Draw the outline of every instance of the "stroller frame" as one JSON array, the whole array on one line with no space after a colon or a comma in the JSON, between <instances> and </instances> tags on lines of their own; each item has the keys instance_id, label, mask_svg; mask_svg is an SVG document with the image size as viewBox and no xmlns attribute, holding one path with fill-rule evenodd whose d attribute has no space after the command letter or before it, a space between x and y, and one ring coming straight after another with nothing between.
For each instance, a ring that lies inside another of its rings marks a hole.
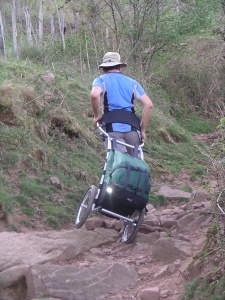
<instances>
[{"instance_id":1,"label":"stroller frame","mask_svg":"<svg viewBox=\"0 0 225 300\"><path fill-rule=\"evenodd\" d=\"M127 244L133 242L143 221L146 211L146 207L141 210L136 210L129 216L125 216L109 210L97 204L98 198L101 192L101 190L104 180L106 165L110 150L114 147L116 143L134 149L134 155L140 158L140 159L144 159L142 147L144 146L144 142L137 147L126 143L119 140L113 140L109 135L103 128L102 123L97 122L97 126L103 138L107 140L107 149L106 160L103 171L98 188L93 185L89 186L82 199L78 208L75 220L75 224L76 228L82 227L87 219L90 213L97 212L103 213L104 215L123 220L124 222L124 226L121 239L121 242Z\"/></svg>"}]
</instances>

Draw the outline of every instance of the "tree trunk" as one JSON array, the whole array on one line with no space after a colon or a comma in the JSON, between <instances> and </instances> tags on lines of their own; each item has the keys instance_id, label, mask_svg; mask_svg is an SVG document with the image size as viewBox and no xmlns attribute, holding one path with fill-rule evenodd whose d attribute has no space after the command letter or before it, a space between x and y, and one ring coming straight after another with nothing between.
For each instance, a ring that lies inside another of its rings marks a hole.
<instances>
[{"instance_id":1,"label":"tree trunk","mask_svg":"<svg viewBox=\"0 0 225 300\"><path fill-rule=\"evenodd\" d=\"M55 24L54 17L54 13L51 13L50 15L50 19L51 33L51 38L53 42L56 38L55 35Z\"/></svg>"},{"instance_id":2,"label":"tree trunk","mask_svg":"<svg viewBox=\"0 0 225 300\"><path fill-rule=\"evenodd\" d=\"M20 0L16 0L16 4L15 2L16 6L16 15L17 19L21 19L22 17L21 0L20 2Z\"/></svg>"},{"instance_id":3,"label":"tree trunk","mask_svg":"<svg viewBox=\"0 0 225 300\"><path fill-rule=\"evenodd\" d=\"M15 0L12 0L12 5L11 3L12 11L12 24L13 38L14 52L16 56L17 60L18 58L18 50L17 35L16 18L16 13Z\"/></svg>"},{"instance_id":4,"label":"tree trunk","mask_svg":"<svg viewBox=\"0 0 225 300\"><path fill-rule=\"evenodd\" d=\"M76 11L74 14L74 31L77 32L79 31L79 25L80 13Z\"/></svg>"},{"instance_id":5,"label":"tree trunk","mask_svg":"<svg viewBox=\"0 0 225 300\"><path fill-rule=\"evenodd\" d=\"M57 10L58 20L59 24L59 28L61 39L63 45L63 49L65 49L65 45L64 32L64 26L65 28L64 23L64 16L61 17L63 18L61 18L58 7L57 8L56 0L55 2Z\"/></svg>"},{"instance_id":6,"label":"tree trunk","mask_svg":"<svg viewBox=\"0 0 225 300\"><path fill-rule=\"evenodd\" d=\"M4 4L4 0L0 0L0 8L2 20L4 30L6 31L6 26L5 17Z\"/></svg>"},{"instance_id":7,"label":"tree trunk","mask_svg":"<svg viewBox=\"0 0 225 300\"><path fill-rule=\"evenodd\" d=\"M109 28L110 27L106 26L106 46L109 47L110 46L109 37Z\"/></svg>"},{"instance_id":8,"label":"tree trunk","mask_svg":"<svg viewBox=\"0 0 225 300\"><path fill-rule=\"evenodd\" d=\"M43 0L40 1L39 16L39 42L40 46L42 44L43 34Z\"/></svg>"},{"instance_id":9,"label":"tree trunk","mask_svg":"<svg viewBox=\"0 0 225 300\"><path fill-rule=\"evenodd\" d=\"M33 45L32 32L31 20L30 18L29 7L24 7L25 16L26 24L27 39L29 46L32 46Z\"/></svg>"},{"instance_id":10,"label":"tree trunk","mask_svg":"<svg viewBox=\"0 0 225 300\"><path fill-rule=\"evenodd\" d=\"M179 0L176 0L176 11L178 11L179 13L180 9L179 4Z\"/></svg>"},{"instance_id":11,"label":"tree trunk","mask_svg":"<svg viewBox=\"0 0 225 300\"><path fill-rule=\"evenodd\" d=\"M4 35L4 28L2 20L1 9L0 12L0 52L5 58L6 56L5 48Z\"/></svg>"},{"instance_id":12,"label":"tree trunk","mask_svg":"<svg viewBox=\"0 0 225 300\"><path fill-rule=\"evenodd\" d=\"M96 6L94 2L94 0L90 0L89 2L90 12L90 19L91 27L95 37L96 37L97 30L96 25L97 27L97 19Z\"/></svg>"}]
</instances>

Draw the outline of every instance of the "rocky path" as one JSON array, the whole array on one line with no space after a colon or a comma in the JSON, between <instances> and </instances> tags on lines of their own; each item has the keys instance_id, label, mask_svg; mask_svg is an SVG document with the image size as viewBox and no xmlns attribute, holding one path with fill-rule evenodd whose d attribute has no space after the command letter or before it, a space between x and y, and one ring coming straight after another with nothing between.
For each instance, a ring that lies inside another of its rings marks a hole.
<instances>
[{"instance_id":1,"label":"rocky path","mask_svg":"<svg viewBox=\"0 0 225 300\"><path fill-rule=\"evenodd\" d=\"M186 283L204 270L200 259L195 256L201 252L207 238L206 233L212 222L210 202L207 194L202 191L196 191L189 193L177 190L167 186L162 186L158 194L165 195L170 205L154 208L150 203L143 223L134 243L127 245L121 244L120 239L122 226L121 222L110 218L94 215L89 218L81 229L72 228L67 230L23 233L8 232L4 231L0 232L0 300L31 300L43 298L47 299L74 300L133 300L182 300L182 291Z\"/></svg>"},{"instance_id":2,"label":"rocky path","mask_svg":"<svg viewBox=\"0 0 225 300\"><path fill-rule=\"evenodd\" d=\"M174 300L180 300L184 285L192 278L200 274L201 268L198 259L195 259L195 255L201 252L206 239L206 232L212 221L210 211L210 202L206 201L197 201L186 204L180 204L176 202L166 207L155 209L150 205L148 207L149 211L143 223L143 225L134 243L128 245L124 245L118 242L83 253L79 264L85 263L89 265L93 263L103 264L107 262L119 263L124 265L128 265L134 269L138 275L132 284L116 293L109 293L97 299L111 299L118 300L122 299L149 300L159 300L163 299ZM87 227L91 229L99 221L96 219L92 219L87 222ZM179 193L180 191L170 189L170 192Z\"/></svg>"}]
</instances>

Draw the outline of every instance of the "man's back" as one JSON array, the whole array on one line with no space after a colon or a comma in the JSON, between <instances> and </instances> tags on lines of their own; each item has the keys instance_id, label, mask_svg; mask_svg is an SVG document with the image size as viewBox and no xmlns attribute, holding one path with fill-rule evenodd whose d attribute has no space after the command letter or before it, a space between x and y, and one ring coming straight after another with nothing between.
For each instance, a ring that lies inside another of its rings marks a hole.
<instances>
[{"instance_id":1,"label":"man's back","mask_svg":"<svg viewBox=\"0 0 225 300\"><path fill-rule=\"evenodd\" d=\"M110 72L100 76L93 81L93 86L100 86L103 92L102 95L102 100L101 100L103 108L103 114L109 111L116 110L120 109L134 112L134 99L138 99L145 93L143 89L136 81L131 78L124 75L120 72ZM123 123L117 123L113 125L113 131L126 132L131 131L131 126Z\"/></svg>"}]
</instances>

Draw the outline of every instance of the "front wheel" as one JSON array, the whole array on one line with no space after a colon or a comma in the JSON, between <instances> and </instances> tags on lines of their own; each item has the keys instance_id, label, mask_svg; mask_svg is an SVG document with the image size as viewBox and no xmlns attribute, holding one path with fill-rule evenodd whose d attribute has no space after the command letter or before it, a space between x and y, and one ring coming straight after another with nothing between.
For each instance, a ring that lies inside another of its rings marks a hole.
<instances>
[{"instance_id":1,"label":"front wheel","mask_svg":"<svg viewBox=\"0 0 225 300\"><path fill-rule=\"evenodd\" d=\"M97 191L97 188L93 185L91 186L90 186L84 195L84 196L79 206L76 216L75 220L75 224L76 228L78 228L82 227L88 217L88 216L91 211Z\"/></svg>"},{"instance_id":2,"label":"front wheel","mask_svg":"<svg viewBox=\"0 0 225 300\"><path fill-rule=\"evenodd\" d=\"M133 223L124 222L124 227L121 239L122 244L123 243L128 244L134 241L135 238L142 223L144 218L145 212L145 208L140 211L136 210L135 210L130 217L130 219L133 219Z\"/></svg>"}]
</instances>

